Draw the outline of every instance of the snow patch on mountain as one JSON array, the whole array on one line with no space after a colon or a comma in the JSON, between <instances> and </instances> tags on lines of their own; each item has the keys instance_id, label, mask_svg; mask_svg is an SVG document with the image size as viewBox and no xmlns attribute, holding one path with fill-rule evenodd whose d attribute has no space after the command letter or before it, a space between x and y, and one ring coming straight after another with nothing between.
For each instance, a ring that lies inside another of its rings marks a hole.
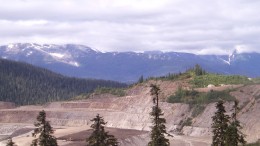
<instances>
[{"instance_id":1,"label":"snow patch on mountain","mask_svg":"<svg viewBox=\"0 0 260 146\"><path fill-rule=\"evenodd\" d=\"M12 44L8 44L5 50L6 53L13 54L17 54L19 51L19 47L16 46L18 45Z\"/></svg>"},{"instance_id":2,"label":"snow patch on mountain","mask_svg":"<svg viewBox=\"0 0 260 146\"><path fill-rule=\"evenodd\" d=\"M69 64L76 67L80 67L80 64L77 62L75 62L71 61L73 62L69 62Z\"/></svg>"},{"instance_id":3,"label":"snow patch on mountain","mask_svg":"<svg viewBox=\"0 0 260 146\"><path fill-rule=\"evenodd\" d=\"M33 54L33 52L31 51L26 54L27 57Z\"/></svg>"},{"instance_id":4,"label":"snow patch on mountain","mask_svg":"<svg viewBox=\"0 0 260 146\"><path fill-rule=\"evenodd\" d=\"M2 46L0 51L0 53L2 49L3 54L0 54L2 58L12 58L15 60L27 60L30 56L36 54L41 56L38 57L41 57L49 63L54 62L59 62L70 65L75 67L79 67L80 63L77 61L78 53L79 50L86 53L90 52L94 52L93 50L88 47L81 45L63 45L43 44L44 45L33 43L16 43L14 44L9 44L5 46Z\"/></svg>"},{"instance_id":5,"label":"snow patch on mountain","mask_svg":"<svg viewBox=\"0 0 260 146\"><path fill-rule=\"evenodd\" d=\"M221 59L223 62L229 65L231 65L231 62L235 60L236 55L238 54L238 50L236 48L232 53L228 55L228 59L227 60L223 59Z\"/></svg>"},{"instance_id":6,"label":"snow patch on mountain","mask_svg":"<svg viewBox=\"0 0 260 146\"><path fill-rule=\"evenodd\" d=\"M66 55L59 53L49 53L51 56L59 58L62 58Z\"/></svg>"},{"instance_id":7,"label":"snow patch on mountain","mask_svg":"<svg viewBox=\"0 0 260 146\"><path fill-rule=\"evenodd\" d=\"M223 59L221 59L223 62L229 65L230 65L230 58L228 61Z\"/></svg>"},{"instance_id":8,"label":"snow patch on mountain","mask_svg":"<svg viewBox=\"0 0 260 146\"><path fill-rule=\"evenodd\" d=\"M11 49L12 48L14 47L14 44L8 44L8 46L7 47Z\"/></svg>"}]
</instances>

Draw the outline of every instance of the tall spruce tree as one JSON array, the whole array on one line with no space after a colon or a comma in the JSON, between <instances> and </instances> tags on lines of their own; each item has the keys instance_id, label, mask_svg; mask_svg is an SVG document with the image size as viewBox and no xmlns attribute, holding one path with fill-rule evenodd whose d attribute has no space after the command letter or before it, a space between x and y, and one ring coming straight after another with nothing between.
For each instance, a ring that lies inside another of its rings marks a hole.
<instances>
[{"instance_id":1,"label":"tall spruce tree","mask_svg":"<svg viewBox=\"0 0 260 146\"><path fill-rule=\"evenodd\" d=\"M16 145L12 140L12 138L9 138L7 143L6 146L16 146Z\"/></svg>"},{"instance_id":2,"label":"tall spruce tree","mask_svg":"<svg viewBox=\"0 0 260 146\"><path fill-rule=\"evenodd\" d=\"M52 135L54 132L54 131L49 122L50 121L46 121L46 114L44 110L40 111L38 116L37 117L37 122L34 124L37 128L34 129L33 136L36 137L39 133L39 137L38 138L33 140L31 146L38 146L36 145L43 146L58 146L56 138Z\"/></svg>"},{"instance_id":3,"label":"tall spruce tree","mask_svg":"<svg viewBox=\"0 0 260 146\"><path fill-rule=\"evenodd\" d=\"M91 126L91 127L93 130L92 134L86 139L87 143L87 146L117 146L118 144L117 140L113 135L109 135L108 132L105 131L104 126L107 123L105 123L103 118L97 114L97 116L90 121L94 122Z\"/></svg>"},{"instance_id":4,"label":"tall spruce tree","mask_svg":"<svg viewBox=\"0 0 260 146\"><path fill-rule=\"evenodd\" d=\"M224 105L223 106L224 102L225 101L221 100L216 103L216 107L217 111L216 111L214 116L212 118L213 121L212 126L213 138L212 142L212 146L225 146L226 144L226 136L228 127L228 123L230 118L229 116L225 114L226 112Z\"/></svg>"},{"instance_id":5,"label":"tall spruce tree","mask_svg":"<svg viewBox=\"0 0 260 146\"><path fill-rule=\"evenodd\" d=\"M144 78L143 75L138 79L138 83L143 83L144 82Z\"/></svg>"},{"instance_id":6,"label":"tall spruce tree","mask_svg":"<svg viewBox=\"0 0 260 146\"><path fill-rule=\"evenodd\" d=\"M237 115L239 111L238 102L236 99L234 102L233 110L234 110L231 116L231 122L229 126L228 125L226 140L227 143L226 146L238 146L238 144L245 145L246 143L245 139L245 135L241 132L242 127L238 119L237 120Z\"/></svg>"},{"instance_id":7,"label":"tall spruce tree","mask_svg":"<svg viewBox=\"0 0 260 146\"><path fill-rule=\"evenodd\" d=\"M159 107L159 96L160 88L157 86L153 84L150 86L151 88L150 92L153 97L154 95L153 99L154 107L153 105L152 111L150 114L152 117L152 122L153 124L151 133L150 138L151 136L151 140L148 144L148 146L169 146L170 144L168 139L166 139L164 134L167 134L166 129L166 125L165 127L166 120L160 116L163 116L162 110Z\"/></svg>"},{"instance_id":8,"label":"tall spruce tree","mask_svg":"<svg viewBox=\"0 0 260 146\"><path fill-rule=\"evenodd\" d=\"M206 71L202 69L200 65L196 64L194 68L195 74L195 75L200 76L201 75L205 75L206 73Z\"/></svg>"}]
</instances>

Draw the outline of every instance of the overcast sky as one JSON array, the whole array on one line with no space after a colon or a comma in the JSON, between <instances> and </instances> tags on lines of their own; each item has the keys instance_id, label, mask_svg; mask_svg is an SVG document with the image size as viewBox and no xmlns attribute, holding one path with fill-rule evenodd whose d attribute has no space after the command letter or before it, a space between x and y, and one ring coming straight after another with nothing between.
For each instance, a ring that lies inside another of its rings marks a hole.
<instances>
[{"instance_id":1,"label":"overcast sky","mask_svg":"<svg viewBox=\"0 0 260 146\"><path fill-rule=\"evenodd\" d=\"M187 52L199 54L226 54L236 49L241 52L260 52L260 0L0 0L0 45L5 45L11 43L26 42L44 44L62 44L73 43L86 45L101 51L140 51L157 50L166 51Z\"/></svg>"}]
</instances>

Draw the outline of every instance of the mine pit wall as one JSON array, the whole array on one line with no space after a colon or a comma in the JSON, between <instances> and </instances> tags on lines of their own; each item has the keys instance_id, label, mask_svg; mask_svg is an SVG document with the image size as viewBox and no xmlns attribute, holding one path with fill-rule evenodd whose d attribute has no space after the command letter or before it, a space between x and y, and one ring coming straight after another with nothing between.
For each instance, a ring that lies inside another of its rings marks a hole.
<instances>
[{"instance_id":1,"label":"mine pit wall","mask_svg":"<svg viewBox=\"0 0 260 146\"><path fill-rule=\"evenodd\" d=\"M149 92L149 88L143 88L141 89L137 88L136 90L132 90L129 96L117 98L91 99L85 101L63 102L57 102L51 103L42 107L33 108L21 107L14 109L0 109L0 123L25 123L32 124L34 123L39 112L43 109L46 111L48 120L50 120L52 125L73 126L91 125L90 119L94 118L98 114L104 117L108 127L122 128L127 129L145 130L150 131L151 121L150 113L153 105L152 99ZM238 117L244 127L243 130L247 136L246 138L249 143L257 140L260 138L260 113L259 115L260 107L260 99L254 99L260 95L260 86L245 86L239 90L231 93L242 102L240 103L243 108ZM181 121L185 121L189 117L191 117L192 110L190 109L189 105L180 103L172 104L164 102L159 102L160 106L163 112L167 122L167 131L175 133ZM192 119L192 126L184 126L181 132L186 135L195 136L211 136L211 118L214 114L215 110L215 102L207 105L204 111L196 117ZM227 114L231 114L230 110L232 106L232 103L225 103Z\"/></svg>"},{"instance_id":2,"label":"mine pit wall","mask_svg":"<svg viewBox=\"0 0 260 146\"><path fill-rule=\"evenodd\" d=\"M61 109L50 108L44 107L47 114L47 119L51 121L51 124L55 125L66 126L76 126L89 125L91 124L90 120L98 114L104 117L105 121L107 121L107 126L117 128L132 129L150 131L151 121L149 114L151 110L152 105L148 106L149 107L140 106L140 108L135 108L130 106L121 111L117 110L108 110L91 108L79 109L75 108L67 109L69 108ZM208 105L202 114L192 119L192 126L184 126L181 132L186 135L193 136L211 136L211 118L215 111L215 104L213 103ZM191 110L187 104L177 104L159 103L162 109L167 122L166 126L168 131L175 133L177 127L181 120L184 120L191 116ZM260 133L259 130L260 124L259 120L260 118L260 114L257 112L260 111L259 99L249 110L239 116L239 119L244 127L243 131L248 135L247 140L249 142L258 140ZM24 123L33 124L35 121L40 109L36 110L14 110L16 109L9 110L5 110L1 109L0 112L0 123ZM228 112L231 109L232 105L231 103L227 103L225 106Z\"/></svg>"},{"instance_id":3,"label":"mine pit wall","mask_svg":"<svg viewBox=\"0 0 260 146\"><path fill-rule=\"evenodd\" d=\"M107 121L107 126L110 127L129 129L146 130L150 130L151 122L151 118L149 114L151 110L152 105L146 107L140 106L140 108L131 107L131 106L127 107L123 110L119 111L120 110L108 110L93 108L77 109L73 109L63 108L65 109L47 108L48 107L43 108L47 114L47 119L51 121L51 124L65 126L78 126L87 125L91 124L90 119L94 118L98 114L104 117L105 121ZM41 109L30 110L18 109L14 109L10 110L0 110L0 123L24 123L33 124L36 120L36 118ZM164 111L164 117L166 118L168 127L172 129L172 128L176 127L174 125L178 124L189 110L188 105L182 104L170 104L173 106L168 106L167 103L160 103L163 111Z\"/></svg>"},{"instance_id":4,"label":"mine pit wall","mask_svg":"<svg viewBox=\"0 0 260 146\"><path fill-rule=\"evenodd\" d=\"M151 122L151 118L149 114L151 110L152 105L146 107L140 106L140 108L128 107L125 108L124 111L114 110L95 109L91 108L81 109L66 109L45 108L47 115L47 119L51 121L51 124L55 125L66 126L76 126L89 125L91 124L90 120L98 114L100 114L107 122L107 126L117 128L132 129L150 131ZM24 123L33 124L36 120L37 115L41 109L33 110L23 110L15 109L11 110L0 110L0 123ZM165 117L167 121L167 125L169 131L174 131L178 123L185 118L190 109L188 105L182 104L171 104L171 106L167 105L167 103L160 103Z\"/></svg>"},{"instance_id":5,"label":"mine pit wall","mask_svg":"<svg viewBox=\"0 0 260 146\"><path fill-rule=\"evenodd\" d=\"M76 126L89 125L91 124L90 120L98 114L104 117L105 121L107 121L107 126L111 127L129 129L143 130L150 131L151 121L149 114L151 110L151 106L145 108L141 107L141 109L136 108L132 107L125 108L124 111L113 110L93 109L70 109L58 110L50 108L46 108L47 117L53 125L68 126ZM192 120L192 126L184 126L182 130L182 134L193 136L211 136L211 118L215 111L215 104L213 103L207 106L203 113ZM166 126L168 131L172 132L176 132L177 125L179 124L181 120L184 120L188 117L190 117L191 111L188 105L184 104L176 104L160 103L165 117L167 122ZM259 133L260 121L259 123L260 115L258 112L260 108L259 100L257 100L253 106L243 114L239 115L239 119L244 127L243 131L248 135L247 140L250 141L255 141L259 139L260 131ZM3 108L0 112L0 123L24 123L33 124L40 110L3 110ZM232 104L225 104L227 111L231 110Z\"/></svg>"}]
</instances>

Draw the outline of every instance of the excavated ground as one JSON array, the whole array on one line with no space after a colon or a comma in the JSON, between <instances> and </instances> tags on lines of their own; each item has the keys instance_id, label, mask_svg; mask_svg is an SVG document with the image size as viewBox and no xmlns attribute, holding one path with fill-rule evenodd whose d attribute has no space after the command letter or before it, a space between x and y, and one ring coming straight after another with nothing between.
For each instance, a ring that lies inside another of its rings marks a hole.
<instances>
[{"instance_id":1,"label":"excavated ground","mask_svg":"<svg viewBox=\"0 0 260 146\"><path fill-rule=\"evenodd\" d=\"M20 146L28 146L32 140L31 132L34 127L33 124L39 111L44 110L46 111L48 119L55 129L55 135L58 139L59 146L80 146L85 144L85 139L89 134L90 119L99 114L107 121L107 130L118 138L122 146L143 146L147 144L149 140L149 133L151 124L151 120L149 114L153 105L152 98L150 95L150 83L156 83L162 90L160 96L162 101L167 97L172 94L181 86L188 89L191 88L187 83L180 82L160 81L150 81L150 82L134 86L127 90L127 96L121 97L116 97L112 95L99 95L86 100L62 102L54 102L42 106L0 107L0 137L2 141L0 145L5 145L7 137L14 137L13 140ZM160 101L160 106L162 109L167 122L167 129L174 137L167 137L171 140L171 145L186 146L210 146L211 140L211 118L215 111L215 103L207 105L203 112L192 120L191 126L184 126L181 130L177 130L180 126L181 121L185 121L189 117L191 117L192 110L189 105L180 103L172 104ZM243 125L243 130L247 137L247 141L252 142L260 138L260 85L252 85L242 86L244 85L231 86L227 86L221 87L214 87L210 88L196 89L205 92L212 90L224 90L228 88L235 90L230 93L240 101L241 112L239 114L239 119ZM229 114L233 103L226 103L226 108Z\"/></svg>"}]
</instances>

